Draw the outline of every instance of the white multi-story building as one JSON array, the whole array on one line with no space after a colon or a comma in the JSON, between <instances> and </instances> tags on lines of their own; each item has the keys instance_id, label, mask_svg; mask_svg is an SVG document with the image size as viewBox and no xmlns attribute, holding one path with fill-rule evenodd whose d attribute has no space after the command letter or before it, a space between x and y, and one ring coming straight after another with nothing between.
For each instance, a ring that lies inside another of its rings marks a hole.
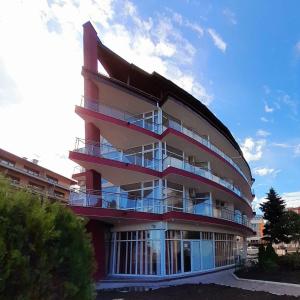
<instances>
[{"instance_id":1,"label":"white multi-story building","mask_svg":"<svg viewBox=\"0 0 300 300\"><path fill-rule=\"evenodd\" d=\"M70 159L79 164L83 169L73 177L79 181L81 189L71 195L70 204L74 212L89 219L87 226L92 235L98 267L95 279L102 279L106 276L128 278L135 276L144 276L161 278L205 272L233 265L239 252L237 240L246 242L246 237L254 234L248 222L252 217L251 202L254 196L251 188L253 181L250 169L240 148L228 129L205 105L169 80L156 73L149 74L138 67L129 63L105 46L100 41L92 25L88 22L84 26L84 65L82 71L84 79L84 99L75 111L85 121L85 138L77 140L76 147L69 155ZM98 62L104 67L108 75L103 75L98 72Z\"/></svg>"}]
</instances>

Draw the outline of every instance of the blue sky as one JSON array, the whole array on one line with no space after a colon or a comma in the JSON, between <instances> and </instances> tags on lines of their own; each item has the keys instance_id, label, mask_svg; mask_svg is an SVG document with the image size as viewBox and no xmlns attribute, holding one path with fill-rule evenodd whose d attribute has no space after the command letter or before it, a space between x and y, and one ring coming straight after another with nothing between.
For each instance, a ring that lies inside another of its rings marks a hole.
<instances>
[{"instance_id":1,"label":"blue sky","mask_svg":"<svg viewBox=\"0 0 300 300\"><path fill-rule=\"evenodd\" d=\"M82 24L90 19L94 24L102 41L126 59L151 72L156 71L169 78L204 102L234 134L251 166L255 178L256 204L260 202L271 185L292 205L300 204L300 118L300 34L299 1L198 1L193 0L171 1L122 1L118 0L84 1L41 1L13 1L0 4L0 35L2 39L0 50L0 126L5 129L0 131L1 147L19 155L39 159L42 164L70 177L74 166L67 158L68 150L73 148L75 137L83 135L83 123L74 113L74 105L79 103L82 92L82 80L80 73L82 62Z\"/></svg>"}]
</instances>

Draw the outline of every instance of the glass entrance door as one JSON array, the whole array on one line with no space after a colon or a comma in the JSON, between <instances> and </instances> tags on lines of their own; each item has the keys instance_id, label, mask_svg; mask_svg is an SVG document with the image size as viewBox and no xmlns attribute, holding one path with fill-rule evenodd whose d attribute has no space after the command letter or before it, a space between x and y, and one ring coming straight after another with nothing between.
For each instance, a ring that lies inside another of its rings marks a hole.
<instances>
[{"instance_id":1,"label":"glass entrance door","mask_svg":"<svg viewBox=\"0 0 300 300\"><path fill-rule=\"evenodd\" d=\"M200 271L201 269L201 241L199 240L190 240L188 241L184 240L183 243L183 258L184 272L193 272Z\"/></svg>"},{"instance_id":2,"label":"glass entrance door","mask_svg":"<svg viewBox=\"0 0 300 300\"><path fill-rule=\"evenodd\" d=\"M191 241L191 268L193 272L202 270L201 269L201 241L199 240L193 240L195 241Z\"/></svg>"},{"instance_id":3,"label":"glass entrance door","mask_svg":"<svg viewBox=\"0 0 300 300\"><path fill-rule=\"evenodd\" d=\"M183 241L183 256L184 272L191 272L191 241Z\"/></svg>"}]
</instances>

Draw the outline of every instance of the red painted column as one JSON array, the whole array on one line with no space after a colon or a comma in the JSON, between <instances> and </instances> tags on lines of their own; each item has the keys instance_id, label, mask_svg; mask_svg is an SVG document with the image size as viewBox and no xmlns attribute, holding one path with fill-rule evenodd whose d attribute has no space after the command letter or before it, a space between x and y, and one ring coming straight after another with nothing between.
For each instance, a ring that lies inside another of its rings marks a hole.
<instances>
[{"instance_id":1,"label":"red painted column","mask_svg":"<svg viewBox=\"0 0 300 300\"><path fill-rule=\"evenodd\" d=\"M90 22L88 22L83 25L83 52L84 68L95 73L99 72L98 71L98 40L97 33ZM86 170L86 189L99 191L99 198L97 206L102 206L101 195L101 174L93 170ZM91 143L96 146L100 144L100 130L94 124L89 122L85 122L85 138L86 142ZM97 101L98 97L98 87L93 81L88 78L84 78L84 99L90 101Z\"/></svg>"},{"instance_id":2,"label":"red painted column","mask_svg":"<svg viewBox=\"0 0 300 300\"><path fill-rule=\"evenodd\" d=\"M95 145L99 145L100 141L100 132L99 128L97 128L94 124L89 122L85 122L85 139L86 141Z\"/></svg>"},{"instance_id":3,"label":"red painted column","mask_svg":"<svg viewBox=\"0 0 300 300\"><path fill-rule=\"evenodd\" d=\"M90 22L88 22L83 25L83 38L84 68L94 73L98 73L98 46L97 48L98 40L97 33ZM93 100L98 99L98 88L90 79L84 78L84 96L86 100Z\"/></svg>"},{"instance_id":4,"label":"red painted column","mask_svg":"<svg viewBox=\"0 0 300 300\"><path fill-rule=\"evenodd\" d=\"M83 25L83 43L84 63L84 67L93 72L97 72L98 51L97 47L98 41L97 33L90 22L88 22Z\"/></svg>"},{"instance_id":5,"label":"red painted column","mask_svg":"<svg viewBox=\"0 0 300 300\"><path fill-rule=\"evenodd\" d=\"M84 68L96 73L98 72L98 58L97 49L98 39L97 34L91 23L88 22L83 25L83 48L84 58L83 56L84 64ZM93 81L88 78L84 78L84 99L89 101L94 100L94 101L98 99L98 87ZM98 128L92 124L86 122L85 127L86 140L98 142L100 136L100 132Z\"/></svg>"},{"instance_id":6,"label":"red painted column","mask_svg":"<svg viewBox=\"0 0 300 300\"><path fill-rule=\"evenodd\" d=\"M88 232L91 234L93 247L94 249L94 253L95 259L97 264L95 273L94 274L94 279L97 281L102 279L105 278L106 274L106 269L105 265L106 257L107 254L105 250L105 231L107 230L104 224L97 220L89 220L89 221L86 226Z\"/></svg>"},{"instance_id":7,"label":"red painted column","mask_svg":"<svg viewBox=\"0 0 300 300\"><path fill-rule=\"evenodd\" d=\"M96 207L102 207L102 203L101 184L101 174L95 171L96 170L88 169L90 170L86 170L85 174L86 180L86 189L96 191L96 192L90 194L94 194L92 195L98 196L97 199Z\"/></svg>"}]
</instances>

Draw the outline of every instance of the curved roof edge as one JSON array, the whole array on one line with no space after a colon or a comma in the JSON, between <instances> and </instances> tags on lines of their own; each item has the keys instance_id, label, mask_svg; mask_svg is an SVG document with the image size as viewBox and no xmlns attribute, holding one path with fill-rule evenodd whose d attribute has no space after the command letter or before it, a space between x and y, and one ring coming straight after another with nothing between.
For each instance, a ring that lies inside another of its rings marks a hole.
<instances>
[{"instance_id":1,"label":"curved roof edge","mask_svg":"<svg viewBox=\"0 0 300 300\"><path fill-rule=\"evenodd\" d=\"M135 65L128 62L117 54L107 47L98 38L98 58L104 68L110 77L124 83L128 86L133 87L157 98L160 106L167 100L168 96L171 96L190 108L206 120L222 134L228 140L241 156L246 164L250 175L253 181L251 170L248 163L244 157L241 149L228 128L199 100L177 85L170 80L155 72L151 74L147 72Z\"/></svg>"}]
</instances>

